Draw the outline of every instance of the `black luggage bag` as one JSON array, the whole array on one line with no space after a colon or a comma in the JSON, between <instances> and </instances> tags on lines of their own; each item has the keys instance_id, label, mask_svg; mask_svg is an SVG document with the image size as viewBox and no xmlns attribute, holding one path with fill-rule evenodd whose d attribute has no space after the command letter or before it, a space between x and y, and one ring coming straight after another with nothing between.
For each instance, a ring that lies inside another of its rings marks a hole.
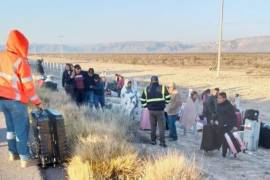
<instances>
[{"instance_id":1,"label":"black luggage bag","mask_svg":"<svg viewBox=\"0 0 270 180\"><path fill-rule=\"evenodd\" d=\"M259 115L259 111L258 110L248 109L247 111L246 109L244 116L244 120L247 119L251 120L258 121Z\"/></svg>"},{"instance_id":2,"label":"black luggage bag","mask_svg":"<svg viewBox=\"0 0 270 180\"><path fill-rule=\"evenodd\" d=\"M203 128L202 140L200 149L206 151L210 151L218 149L220 149L222 142L223 135L222 134L219 130L219 127L215 125L207 124L209 125L205 125Z\"/></svg>"},{"instance_id":3,"label":"black luggage bag","mask_svg":"<svg viewBox=\"0 0 270 180\"><path fill-rule=\"evenodd\" d=\"M32 111L31 116L32 114L32 128L35 144L36 145L31 147L31 150L34 156L39 160L41 167L45 168L49 165L55 166L64 162L66 154L66 137L65 133L64 120L62 115L58 112L51 109L46 109L43 111Z\"/></svg>"},{"instance_id":4,"label":"black luggage bag","mask_svg":"<svg viewBox=\"0 0 270 180\"><path fill-rule=\"evenodd\" d=\"M266 124L262 123L261 126L259 140L259 146L267 149L270 149L270 125L268 124Z\"/></svg>"},{"instance_id":5,"label":"black luggage bag","mask_svg":"<svg viewBox=\"0 0 270 180\"><path fill-rule=\"evenodd\" d=\"M243 125L245 124L245 120L247 119L255 121L258 121L259 117L259 111L257 110L251 109L249 109L245 111L243 120L242 125L240 129L242 131L244 131L244 127Z\"/></svg>"}]
</instances>

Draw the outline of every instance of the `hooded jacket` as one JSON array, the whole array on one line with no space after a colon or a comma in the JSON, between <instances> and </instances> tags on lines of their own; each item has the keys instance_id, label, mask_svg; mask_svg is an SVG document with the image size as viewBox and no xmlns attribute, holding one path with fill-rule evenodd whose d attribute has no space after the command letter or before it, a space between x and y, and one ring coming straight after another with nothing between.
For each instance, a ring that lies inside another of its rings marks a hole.
<instances>
[{"instance_id":1,"label":"hooded jacket","mask_svg":"<svg viewBox=\"0 0 270 180\"><path fill-rule=\"evenodd\" d=\"M25 36L17 30L12 30L9 34L8 40L6 46L6 50L0 53L0 97L3 99L14 100L19 101L25 104L30 100L33 104L37 105L41 103L40 98L36 94L30 66L27 59L29 43Z\"/></svg>"}]
</instances>

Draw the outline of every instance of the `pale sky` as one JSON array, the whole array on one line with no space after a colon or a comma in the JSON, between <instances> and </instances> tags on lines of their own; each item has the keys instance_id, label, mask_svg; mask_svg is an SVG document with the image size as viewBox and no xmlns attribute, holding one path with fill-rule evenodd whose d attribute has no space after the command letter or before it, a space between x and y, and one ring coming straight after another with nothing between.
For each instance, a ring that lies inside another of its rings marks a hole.
<instances>
[{"instance_id":1,"label":"pale sky","mask_svg":"<svg viewBox=\"0 0 270 180\"><path fill-rule=\"evenodd\" d=\"M220 11L220 4L221 0L75 0L25 0L1 1L0 12L0 44L4 44L9 30L15 28L23 31L32 43L60 43L59 36L63 36L63 43L82 43L87 44L113 42L128 41L171 41L194 42L201 42L216 41L218 34L218 27ZM224 19L224 39L228 40L236 38L243 37L270 35L270 0L225 0Z\"/></svg>"}]
</instances>

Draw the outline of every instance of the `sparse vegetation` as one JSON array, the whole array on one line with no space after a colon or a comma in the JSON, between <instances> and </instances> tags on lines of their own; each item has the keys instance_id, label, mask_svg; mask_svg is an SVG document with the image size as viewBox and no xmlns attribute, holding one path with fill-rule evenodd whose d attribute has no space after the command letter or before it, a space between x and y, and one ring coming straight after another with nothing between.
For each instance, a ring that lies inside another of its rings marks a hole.
<instances>
[{"instance_id":1,"label":"sparse vegetation","mask_svg":"<svg viewBox=\"0 0 270 180\"><path fill-rule=\"evenodd\" d=\"M197 168L196 167L194 161L192 162L187 161L183 155L181 155L175 151L171 152L169 152L163 155L157 156L154 160L150 161L147 162L145 168L145 174L144 179L149 180L158 180L171 179L192 180L196 180L200 178L200 175Z\"/></svg>"},{"instance_id":2,"label":"sparse vegetation","mask_svg":"<svg viewBox=\"0 0 270 180\"><path fill-rule=\"evenodd\" d=\"M71 60L71 62L75 62L86 63L90 62L109 63L135 64L154 65L182 66L215 66L217 59L217 53L182 53L180 54L65 54L64 57ZM264 53L224 53L222 56L222 66L233 67L255 67L265 68L270 67L270 54ZM39 55L45 58L55 58L62 56L59 54L41 54Z\"/></svg>"},{"instance_id":3,"label":"sparse vegetation","mask_svg":"<svg viewBox=\"0 0 270 180\"><path fill-rule=\"evenodd\" d=\"M133 144L130 143L135 136L133 133L134 129L133 122L127 120L125 116L120 113L120 110L116 109L101 111L91 111L86 107L79 108L74 104L70 100L63 92L52 92L48 90L38 89L45 106L58 109L64 114L68 142L70 153L70 159L67 168L67 172L69 179L74 180L107 179L152 179L157 176L164 177L161 179L170 179L170 177L182 177L185 179L196 179L198 173L194 164L189 164L187 160L182 155L175 153L169 153L165 156L159 157L153 161L148 158L138 154ZM158 171L163 174L163 176L159 176ZM130 131L132 125L133 131Z\"/></svg>"}]
</instances>

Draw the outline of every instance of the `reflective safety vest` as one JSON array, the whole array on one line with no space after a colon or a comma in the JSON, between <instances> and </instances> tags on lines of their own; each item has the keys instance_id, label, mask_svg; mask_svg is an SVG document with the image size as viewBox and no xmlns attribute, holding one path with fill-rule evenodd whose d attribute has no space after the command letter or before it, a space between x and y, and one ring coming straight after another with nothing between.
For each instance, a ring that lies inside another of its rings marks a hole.
<instances>
[{"instance_id":1,"label":"reflective safety vest","mask_svg":"<svg viewBox=\"0 0 270 180\"><path fill-rule=\"evenodd\" d=\"M164 86L162 86L161 97L149 98L148 91L147 93L147 88L145 88L143 92L144 96L142 96L141 100L140 98L141 102L141 103L143 107L148 107L146 106L150 103L162 103L162 102L166 104L168 104L170 101L171 96L167 93L166 95L167 90L166 92L166 87Z\"/></svg>"},{"instance_id":2,"label":"reflective safety vest","mask_svg":"<svg viewBox=\"0 0 270 180\"><path fill-rule=\"evenodd\" d=\"M23 103L28 103L30 99L32 103L37 105L41 103L40 99L36 94L33 80L31 72L30 66L27 59L28 47L28 40L19 31L15 30L10 32L8 40L7 45L6 51L0 53L0 97L7 99L19 101Z\"/></svg>"}]
</instances>

